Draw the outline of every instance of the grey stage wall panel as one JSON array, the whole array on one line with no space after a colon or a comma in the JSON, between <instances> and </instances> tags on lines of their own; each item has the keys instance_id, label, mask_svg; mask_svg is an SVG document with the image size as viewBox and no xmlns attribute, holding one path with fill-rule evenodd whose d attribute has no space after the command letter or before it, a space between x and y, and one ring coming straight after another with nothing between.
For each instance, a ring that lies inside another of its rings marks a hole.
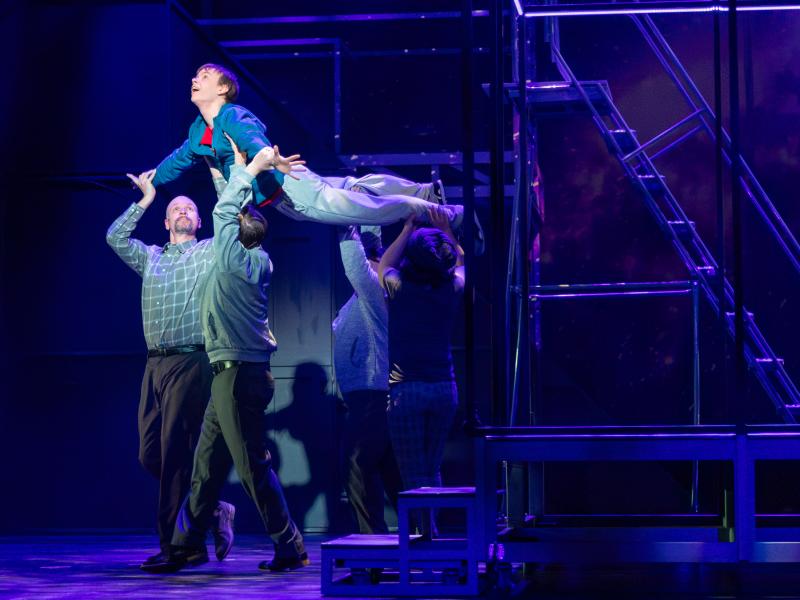
<instances>
[{"instance_id":1,"label":"grey stage wall panel","mask_svg":"<svg viewBox=\"0 0 800 600\"><path fill-rule=\"evenodd\" d=\"M270 322L280 347L273 357L273 366L289 366L304 362L312 362L325 366L331 365L331 317L333 313L332 304L332 257L331 253L335 230L329 226L293 221L284 217L270 209L266 214L270 224L267 247L275 268L271 288L271 303Z\"/></svg>"}]
</instances>

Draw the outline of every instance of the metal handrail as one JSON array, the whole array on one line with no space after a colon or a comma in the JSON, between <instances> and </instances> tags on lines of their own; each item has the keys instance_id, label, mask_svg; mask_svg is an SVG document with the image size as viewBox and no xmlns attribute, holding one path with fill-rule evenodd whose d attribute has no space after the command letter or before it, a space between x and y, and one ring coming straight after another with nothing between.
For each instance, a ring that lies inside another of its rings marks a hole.
<instances>
[{"instance_id":1,"label":"metal handrail","mask_svg":"<svg viewBox=\"0 0 800 600\"><path fill-rule=\"evenodd\" d=\"M720 271L713 255L692 226L688 228L690 239L699 260L690 253L649 191L640 179L641 175L650 175L660 181L658 171L650 158L643 149L638 157L639 172L625 160L619 161L627 175L634 181L638 182L650 210L670 237L674 246L686 264L695 275L708 301L715 313L719 314L723 306L730 306L733 302L733 287ZM786 421L795 422L794 414L786 407L800 403L800 393L776 355L752 319L748 318L745 324L745 357L752 371L775 406ZM606 141L619 157L626 156L612 134L581 83L572 71L557 46L553 44L550 51L561 75L576 89L588 108L595 123ZM608 93L600 88L609 109L609 116L615 128L623 130L638 144L635 133L621 114ZM689 223L688 217L679 203L666 185L662 183L663 199L678 221ZM689 100L690 104L707 128L704 117L714 114L706 103L700 108ZM724 298L718 298L712 277L722 277ZM754 201L754 205L771 226L764 208ZM767 198L767 209L777 215L775 208ZM728 322L728 334L735 334L733 323ZM769 370L759 358L768 358ZM746 166L745 173L752 174ZM708 267L715 275L709 274ZM751 193L747 195L755 200Z\"/></svg>"},{"instance_id":2,"label":"metal handrail","mask_svg":"<svg viewBox=\"0 0 800 600\"><path fill-rule=\"evenodd\" d=\"M647 15L629 15L632 19L661 64L691 108L703 112L700 117L706 131L712 141L716 140L713 125L715 115L705 98L651 17ZM739 158L742 169L740 183L748 198L771 231L797 272L800 273L800 245L743 157L740 154ZM722 132L723 152L726 162L731 165L731 139L723 127Z\"/></svg>"}]
</instances>

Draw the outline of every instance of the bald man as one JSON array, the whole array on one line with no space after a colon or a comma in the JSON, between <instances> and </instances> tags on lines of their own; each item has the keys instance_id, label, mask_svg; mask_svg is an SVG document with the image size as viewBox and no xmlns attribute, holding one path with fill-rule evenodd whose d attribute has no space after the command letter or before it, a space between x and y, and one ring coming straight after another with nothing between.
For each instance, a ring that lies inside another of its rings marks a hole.
<instances>
[{"instance_id":1,"label":"bald man","mask_svg":"<svg viewBox=\"0 0 800 600\"><path fill-rule=\"evenodd\" d=\"M143 561L142 567L161 561L167 555L179 509L189 490L194 451L209 398L212 375L208 357L205 351L200 316L200 291L214 259L212 239L197 241L196 234L202 223L195 203L186 196L177 196L167 206L164 225L169 234L169 241L165 246L148 245L130 237L139 220L155 199L156 193L152 181L154 173L148 172L138 176L127 175L144 194L139 202L131 205L108 229L106 240L116 254L142 278L142 314L148 357L142 383L138 417L140 464L159 481L157 525L161 551ZM234 507L221 501L214 515L218 518L213 527L217 559L221 560L229 553L233 540L232 525Z\"/></svg>"}]
</instances>

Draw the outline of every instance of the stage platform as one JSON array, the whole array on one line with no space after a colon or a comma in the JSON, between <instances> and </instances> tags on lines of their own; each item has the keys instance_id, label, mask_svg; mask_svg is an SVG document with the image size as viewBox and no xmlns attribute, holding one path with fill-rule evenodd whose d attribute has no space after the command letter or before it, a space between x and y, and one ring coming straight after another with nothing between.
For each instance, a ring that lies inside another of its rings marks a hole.
<instances>
[{"instance_id":1,"label":"stage platform","mask_svg":"<svg viewBox=\"0 0 800 600\"><path fill-rule=\"evenodd\" d=\"M38 535L0 537L0 598L53 600L98 598L135 599L203 598L210 600L234 598L241 600L260 598L308 600L320 598L320 543L330 537L310 535L307 539L311 565L296 572L281 574L261 573L256 567L269 553L265 538L259 535L238 535L231 555L221 563L213 559L207 564L172 575L148 575L137 569L142 558L152 552L153 535ZM619 599L623 600L741 598L800 598L800 569L790 564L723 565L673 564L669 565L593 565L573 566L551 565L535 568L527 586L519 586L515 596L542 600L565 599ZM483 597L508 597L490 591Z\"/></svg>"}]
</instances>

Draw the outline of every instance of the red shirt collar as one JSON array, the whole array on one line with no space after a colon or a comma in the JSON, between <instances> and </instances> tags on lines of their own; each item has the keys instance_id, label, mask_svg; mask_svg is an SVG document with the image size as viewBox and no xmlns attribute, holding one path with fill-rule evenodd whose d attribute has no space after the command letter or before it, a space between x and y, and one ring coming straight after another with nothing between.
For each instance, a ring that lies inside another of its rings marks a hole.
<instances>
[{"instance_id":1,"label":"red shirt collar","mask_svg":"<svg viewBox=\"0 0 800 600\"><path fill-rule=\"evenodd\" d=\"M203 145L212 146L213 129L207 125L199 144Z\"/></svg>"}]
</instances>

